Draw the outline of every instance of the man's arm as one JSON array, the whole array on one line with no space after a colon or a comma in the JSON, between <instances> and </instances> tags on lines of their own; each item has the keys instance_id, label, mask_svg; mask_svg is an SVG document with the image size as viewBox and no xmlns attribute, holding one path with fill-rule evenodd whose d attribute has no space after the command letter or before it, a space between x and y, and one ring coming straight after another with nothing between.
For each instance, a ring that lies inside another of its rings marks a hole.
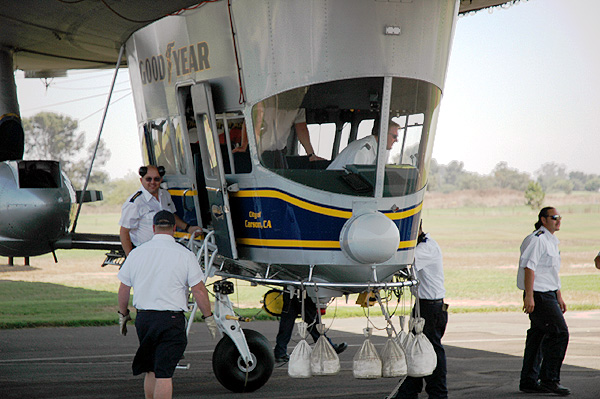
<instances>
[{"instance_id":1,"label":"man's arm","mask_svg":"<svg viewBox=\"0 0 600 399\"><path fill-rule=\"evenodd\" d=\"M310 135L307 126L306 122L296 123L295 126L296 134L298 139L308 155L310 155L309 160L310 161L322 160L323 158L318 157L315 153L312 145L310 139Z\"/></svg>"},{"instance_id":2,"label":"man's arm","mask_svg":"<svg viewBox=\"0 0 600 399\"><path fill-rule=\"evenodd\" d=\"M243 152L247 151L248 143L248 139L246 125L244 122L242 126L241 137L241 144L239 147L233 148L232 152L234 153L239 152Z\"/></svg>"},{"instance_id":3,"label":"man's arm","mask_svg":"<svg viewBox=\"0 0 600 399\"><path fill-rule=\"evenodd\" d=\"M196 231L202 229L200 228L202 227L189 225L189 229L187 231L186 228L188 225L186 222L181 219L178 215L174 213L175 221L178 228L191 234Z\"/></svg>"},{"instance_id":4,"label":"man's arm","mask_svg":"<svg viewBox=\"0 0 600 399\"><path fill-rule=\"evenodd\" d=\"M133 246L130 235L130 229L121 226L120 229L119 236L120 234L120 241L121 243L126 256L128 256L131 251L132 251L133 247Z\"/></svg>"},{"instance_id":5,"label":"man's arm","mask_svg":"<svg viewBox=\"0 0 600 399\"><path fill-rule=\"evenodd\" d=\"M561 290L558 290L557 293L557 300L562 313L565 313L567 310L567 306L562 297Z\"/></svg>"},{"instance_id":6,"label":"man's arm","mask_svg":"<svg viewBox=\"0 0 600 399\"><path fill-rule=\"evenodd\" d=\"M525 313L529 314L529 313L533 312L535 305L533 294L533 289L535 277L535 273L533 270L526 267L524 270L525 272L524 277L525 293L523 309Z\"/></svg>"},{"instance_id":7,"label":"man's arm","mask_svg":"<svg viewBox=\"0 0 600 399\"><path fill-rule=\"evenodd\" d=\"M130 296L130 291L131 287L128 286L123 283L121 283L119 288L118 295L119 312L123 315L127 315L128 313L128 308Z\"/></svg>"},{"instance_id":8,"label":"man's arm","mask_svg":"<svg viewBox=\"0 0 600 399\"><path fill-rule=\"evenodd\" d=\"M191 287L191 291L204 317L209 317L212 313L210 301L208 296L208 292L203 282L201 282Z\"/></svg>"}]
</instances>

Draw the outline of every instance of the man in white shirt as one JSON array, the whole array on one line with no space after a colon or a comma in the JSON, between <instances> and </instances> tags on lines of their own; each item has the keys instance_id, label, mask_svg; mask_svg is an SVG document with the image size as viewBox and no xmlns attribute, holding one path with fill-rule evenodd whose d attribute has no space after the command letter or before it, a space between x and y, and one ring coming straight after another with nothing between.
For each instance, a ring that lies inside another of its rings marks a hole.
<instances>
[{"instance_id":1,"label":"man in white shirt","mask_svg":"<svg viewBox=\"0 0 600 399\"><path fill-rule=\"evenodd\" d=\"M173 237L175 230L175 218L171 212L163 210L156 213L153 219L154 235L151 240L135 248L124 262L118 274L120 284L118 295L121 334L126 335L127 331L126 322L131 320L128 307L131 288L134 289L133 305L137 310L135 325L140 344L132 365L133 375L145 374L144 389L146 398L162 399L172 397L172 375L187 346L186 323L184 312L188 310L188 288L192 292L209 330L214 339L218 329L213 317L207 290L204 284L204 275L193 253L175 241Z\"/></svg>"},{"instance_id":2,"label":"man in white shirt","mask_svg":"<svg viewBox=\"0 0 600 399\"><path fill-rule=\"evenodd\" d=\"M345 149L340 153L336 157L327 168L329 170L343 170L346 165L358 164L365 165L374 165L377 157L378 141L378 136L375 134L350 142ZM392 121L390 121L387 138L386 149L388 152L397 141L399 125Z\"/></svg>"},{"instance_id":3,"label":"man in white shirt","mask_svg":"<svg viewBox=\"0 0 600 399\"><path fill-rule=\"evenodd\" d=\"M286 157L288 140L292 131L292 126L295 130L297 139L305 149L308 158L311 162L323 159L316 155L310 139L310 135L306 121L306 111L302 108L280 106L277 95L256 104L255 108L256 112L254 117L256 143L261 162L266 167L278 169L284 169L288 168ZM242 130L241 146L234 149L233 152L243 152L247 150L248 142L246 125L244 123Z\"/></svg>"},{"instance_id":4,"label":"man in white shirt","mask_svg":"<svg viewBox=\"0 0 600 399\"><path fill-rule=\"evenodd\" d=\"M444 399L448 397L448 392L446 380L447 370L445 350L441 340L445 332L448 320L447 306L444 302L445 293L444 282L443 259L441 249L435 240L431 238L429 234L423 232L421 220L415 253L415 260L414 265L419 283L418 288L418 295L420 314L425 320L423 332L432 344L437 356L437 366L431 375L419 378L407 377L399 389L395 398L416 398L423 388L423 384L425 381L425 390L431 399Z\"/></svg>"},{"instance_id":5,"label":"man in white shirt","mask_svg":"<svg viewBox=\"0 0 600 399\"><path fill-rule=\"evenodd\" d=\"M165 168L152 165L144 166L139 169L140 181L142 186L139 191L131 195L123 205L121 216L119 223L120 227L120 238L122 246L127 257L134 247L138 246L151 239L153 235L152 222L154 215L161 210L167 210L173 213L176 213L176 208L168 191L160 188ZM192 226L188 224L175 215L176 226L185 231L191 233L201 228L197 226Z\"/></svg>"},{"instance_id":6,"label":"man in white shirt","mask_svg":"<svg viewBox=\"0 0 600 399\"><path fill-rule=\"evenodd\" d=\"M522 392L533 393L553 393L563 396L570 395L570 390L560 384L560 371L569 341L569 333L563 314L567 309L561 294L561 283L558 275L560 268L560 252L558 246L559 242L554 233L560 229L561 217L554 207L545 207L540 212L535 226L536 230L525 238L521 246L517 283L518 288L524 291L524 312L528 314L531 322L527 335L519 388Z\"/></svg>"}]
</instances>

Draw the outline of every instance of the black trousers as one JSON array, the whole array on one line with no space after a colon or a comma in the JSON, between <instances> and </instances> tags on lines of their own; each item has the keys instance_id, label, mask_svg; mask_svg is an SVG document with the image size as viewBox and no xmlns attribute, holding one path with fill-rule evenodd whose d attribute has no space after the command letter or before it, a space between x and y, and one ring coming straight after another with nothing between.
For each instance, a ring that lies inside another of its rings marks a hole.
<instances>
[{"instance_id":1,"label":"black trousers","mask_svg":"<svg viewBox=\"0 0 600 399\"><path fill-rule=\"evenodd\" d=\"M431 399L444 399L448 397L448 393L446 380L447 368L445 350L441 342L443 336L448 322L448 315L445 304L441 300L436 302L424 300L419 301L421 315L425 320L425 324L423 332L432 344L437 356L437 365L434 371L431 375L417 378L413 377L407 377L401 386L395 398L416 399L423 388L423 384L425 381L425 390Z\"/></svg>"},{"instance_id":2,"label":"black trousers","mask_svg":"<svg viewBox=\"0 0 600 399\"><path fill-rule=\"evenodd\" d=\"M274 349L274 357L281 357L287 354L287 347L292 335L296 319L301 312L302 302L297 296L290 298L289 292L283 292L283 303L282 313L280 317L278 333L276 339L276 345ZM316 343L320 335L316 329L317 315L316 305L308 296L305 300L305 316L304 321L309 325L308 332Z\"/></svg>"},{"instance_id":3,"label":"black trousers","mask_svg":"<svg viewBox=\"0 0 600 399\"><path fill-rule=\"evenodd\" d=\"M534 291L534 300L535 304L534 311L529 316L531 323L527 335L522 368L520 380L521 384L533 384L540 380L544 382L560 382L560 371L567 349L569 338L568 328L562 312L558 303L556 291L542 292Z\"/></svg>"}]
</instances>

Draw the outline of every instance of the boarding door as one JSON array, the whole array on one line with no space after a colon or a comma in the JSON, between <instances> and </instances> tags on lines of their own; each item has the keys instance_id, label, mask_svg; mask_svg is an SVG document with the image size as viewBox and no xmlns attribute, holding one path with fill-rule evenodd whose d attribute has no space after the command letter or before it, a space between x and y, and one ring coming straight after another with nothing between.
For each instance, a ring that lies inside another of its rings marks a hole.
<instances>
[{"instance_id":1,"label":"boarding door","mask_svg":"<svg viewBox=\"0 0 600 399\"><path fill-rule=\"evenodd\" d=\"M191 92L195 118L198 131L199 142L206 186L210 208L216 243L218 247L219 254L231 258L237 258L237 251L233 231L231 215L222 157L220 150L218 133L216 127L216 121L210 85L207 81L191 86Z\"/></svg>"}]
</instances>

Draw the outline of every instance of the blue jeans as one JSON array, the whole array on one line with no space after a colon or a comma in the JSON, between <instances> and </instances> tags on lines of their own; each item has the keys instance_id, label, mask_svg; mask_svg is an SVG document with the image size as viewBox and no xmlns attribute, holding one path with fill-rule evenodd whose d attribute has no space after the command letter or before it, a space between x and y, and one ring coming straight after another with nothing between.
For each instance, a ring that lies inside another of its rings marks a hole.
<instances>
[{"instance_id":1,"label":"blue jeans","mask_svg":"<svg viewBox=\"0 0 600 399\"><path fill-rule=\"evenodd\" d=\"M527 334L520 383L527 385L536 384L539 378L542 382L560 382L560 371L567 349L569 338L568 328L562 312L558 303L556 291L542 292L534 292L534 300L535 304L534 311L529 316L531 324Z\"/></svg>"},{"instance_id":2,"label":"blue jeans","mask_svg":"<svg viewBox=\"0 0 600 399\"><path fill-rule=\"evenodd\" d=\"M425 324L423 332L432 344L437 356L437 365L434 371L431 375L417 378L413 377L407 377L401 386L395 398L411 399L416 399L423 388L423 383L425 382L425 390L431 399L444 399L448 397L448 393L446 379L447 370L445 350L441 342L443 336L448 322L448 314L445 308L443 301L436 302L424 300L420 300L420 309L421 315L425 320ZM415 312L413 308L413 316Z\"/></svg>"}]
</instances>

